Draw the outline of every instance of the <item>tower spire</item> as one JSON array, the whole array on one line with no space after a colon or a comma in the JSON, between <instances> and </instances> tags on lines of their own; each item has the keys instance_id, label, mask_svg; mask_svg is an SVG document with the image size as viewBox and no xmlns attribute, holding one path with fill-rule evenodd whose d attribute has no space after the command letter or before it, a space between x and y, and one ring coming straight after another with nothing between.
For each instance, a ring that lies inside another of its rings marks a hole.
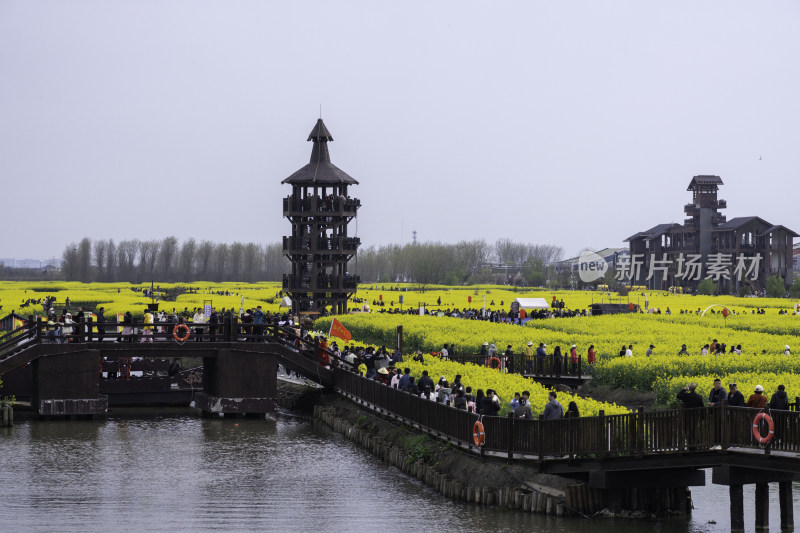
<instances>
[{"instance_id":1,"label":"tower spire","mask_svg":"<svg viewBox=\"0 0 800 533\"><path fill-rule=\"evenodd\" d=\"M333 138L321 118L319 117L307 140L314 142L310 160L311 163L331 163L327 143L329 141L333 141Z\"/></svg>"}]
</instances>

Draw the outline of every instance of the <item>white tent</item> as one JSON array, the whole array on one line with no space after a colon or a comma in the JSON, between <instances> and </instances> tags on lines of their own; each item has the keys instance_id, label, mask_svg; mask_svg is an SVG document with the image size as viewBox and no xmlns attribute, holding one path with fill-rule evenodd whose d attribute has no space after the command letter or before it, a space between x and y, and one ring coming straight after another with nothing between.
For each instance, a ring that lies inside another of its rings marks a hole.
<instances>
[{"instance_id":1,"label":"white tent","mask_svg":"<svg viewBox=\"0 0 800 533\"><path fill-rule=\"evenodd\" d=\"M279 309L285 307L290 308L292 307L292 303L291 299L287 296L288 297L283 297L279 305Z\"/></svg>"},{"instance_id":2,"label":"white tent","mask_svg":"<svg viewBox=\"0 0 800 533\"><path fill-rule=\"evenodd\" d=\"M550 306L545 298L516 298L514 301L520 304L519 305L520 309L549 309Z\"/></svg>"}]
</instances>

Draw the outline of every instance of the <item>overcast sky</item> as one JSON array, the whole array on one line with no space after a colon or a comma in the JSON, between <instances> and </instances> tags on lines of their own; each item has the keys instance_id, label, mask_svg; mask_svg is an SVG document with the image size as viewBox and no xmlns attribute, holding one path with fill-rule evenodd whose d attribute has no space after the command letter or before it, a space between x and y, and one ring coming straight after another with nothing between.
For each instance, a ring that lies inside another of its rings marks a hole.
<instances>
[{"instance_id":1,"label":"overcast sky","mask_svg":"<svg viewBox=\"0 0 800 533\"><path fill-rule=\"evenodd\" d=\"M571 255L586 247L620 246L629 235L664 222L683 222L689 180L696 174L720 174L729 217L755 215L799 231L797 196L800 150L800 1L669 1L479 2L215 1L1 1L0 8L0 257L59 258L66 245L81 238L150 239L168 236L225 242L275 242L291 230L281 211L281 198L291 191L279 182L308 162L312 144L305 141L320 112L335 140L330 146L332 162L361 182L351 193L362 200L356 233L365 245L410 241L414 228L422 241L511 238L517 241L560 244Z\"/></svg>"}]
</instances>

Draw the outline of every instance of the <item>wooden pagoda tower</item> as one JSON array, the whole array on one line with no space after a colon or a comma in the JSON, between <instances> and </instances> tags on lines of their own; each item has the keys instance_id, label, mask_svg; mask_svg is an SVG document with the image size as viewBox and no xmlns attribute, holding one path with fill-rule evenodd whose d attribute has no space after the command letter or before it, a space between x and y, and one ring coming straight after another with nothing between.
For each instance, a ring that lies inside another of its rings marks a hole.
<instances>
[{"instance_id":1,"label":"wooden pagoda tower","mask_svg":"<svg viewBox=\"0 0 800 533\"><path fill-rule=\"evenodd\" d=\"M356 255L361 239L348 236L348 224L356 215L361 201L349 196L348 187L359 184L356 180L330 162L328 144L333 138L320 117L307 139L313 142L310 162L281 182L293 186L291 195L283 199L283 216L290 220L292 227L291 236L283 237L283 251L291 263L291 273L283 277L283 290L292 298L293 312L311 312L339 314L347 313L347 300L356 290L359 280L357 276L350 275L347 269L348 261Z\"/></svg>"}]
</instances>

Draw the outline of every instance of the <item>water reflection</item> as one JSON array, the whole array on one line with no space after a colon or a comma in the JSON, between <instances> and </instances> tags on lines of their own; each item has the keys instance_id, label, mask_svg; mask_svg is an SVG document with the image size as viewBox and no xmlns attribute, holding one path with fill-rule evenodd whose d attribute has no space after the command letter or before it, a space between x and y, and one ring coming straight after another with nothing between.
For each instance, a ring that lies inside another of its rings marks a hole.
<instances>
[{"instance_id":1,"label":"water reflection","mask_svg":"<svg viewBox=\"0 0 800 533\"><path fill-rule=\"evenodd\" d=\"M359 449L325 427L304 420L282 417L277 422L261 420L202 419L190 410L174 409L147 414L130 410L116 410L104 421L24 422L0 432L0 454L4 458L0 478L4 491L5 505L0 505L0 529L7 531L296 531L300 530L405 532L439 529L469 531L520 531L525 530L596 533L641 532L696 532L728 530L727 487L710 486L693 489L696 509L692 520L645 521L564 519L482 508L443 499L437 493ZM778 530L778 509L775 488L770 515L774 530ZM754 521L750 507L745 521L750 529ZM752 486L744 499L752 502Z\"/></svg>"}]
</instances>

